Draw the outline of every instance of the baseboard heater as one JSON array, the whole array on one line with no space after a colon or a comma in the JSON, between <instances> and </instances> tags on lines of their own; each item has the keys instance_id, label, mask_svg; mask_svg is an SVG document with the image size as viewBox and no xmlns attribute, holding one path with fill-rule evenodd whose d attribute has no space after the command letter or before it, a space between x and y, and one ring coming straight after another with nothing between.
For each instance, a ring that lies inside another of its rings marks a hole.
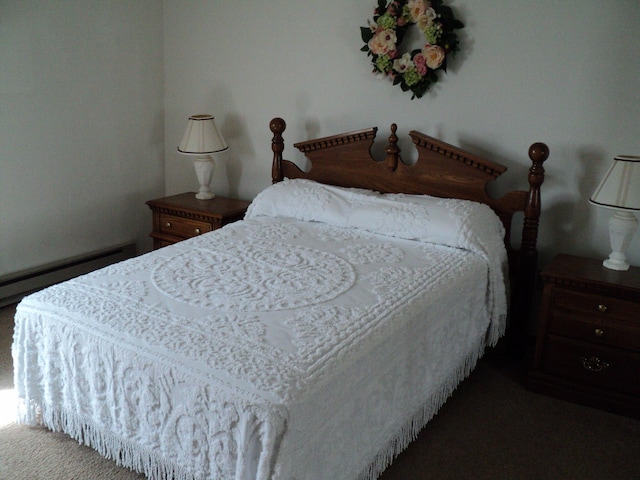
<instances>
[{"instance_id":1,"label":"baseboard heater","mask_svg":"<svg viewBox=\"0 0 640 480\"><path fill-rule=\"evenodd\" d=\"M136 248L135 243L126 243L86 254L0 277L0 307L15 303L28 294L52 285L132 257L136 255Z\"/></svg>"}]
</instances>

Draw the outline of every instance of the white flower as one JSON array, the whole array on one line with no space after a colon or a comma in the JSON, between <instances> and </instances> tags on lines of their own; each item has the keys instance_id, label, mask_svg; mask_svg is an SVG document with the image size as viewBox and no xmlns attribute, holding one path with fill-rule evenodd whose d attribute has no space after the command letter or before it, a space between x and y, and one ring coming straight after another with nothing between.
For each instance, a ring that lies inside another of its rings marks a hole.
<instances>
[{"instance_id":1,"label":"white flower","mask_svg":"<svg viewBox=\"0 0 640 480\"><path fill-rule=\"evenodd\" d=\"M388 53L396 48L396 43L397 39L395 31L387 29L381 29L368 41L368 46L372 53L376 55L384 55Z\"/></svg>"},{"instance_id":2,"label":"white flower","mask_svg":"<svg viewBox=\"0 0 640 480\"><path fill-rule=\"evenodd\" d=\"M424 32L425 30L433 25L435 20L437 16L433 8L428 8L425 13L416 18L415 20L420 30Z\"/></svg>"},{"instance_id":3,"label":"white flower","mask_svg":"<svg viewBox=\"0 0 640 480\"><path fill-rule=\"evenodd\" d=\"M414 62L413 62L409 53L404 53L401 58L395 60L393 65L393 69L398 72L402 73L411 68L415 68Z\"/></svg>"}]
</instances>

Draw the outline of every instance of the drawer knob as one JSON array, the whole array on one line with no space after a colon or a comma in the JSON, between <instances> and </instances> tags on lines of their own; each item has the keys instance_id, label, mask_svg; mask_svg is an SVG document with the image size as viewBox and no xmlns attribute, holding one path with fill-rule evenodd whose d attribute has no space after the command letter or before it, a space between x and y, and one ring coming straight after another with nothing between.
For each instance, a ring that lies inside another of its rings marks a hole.
<instances>
[{"instance_id":1,"label":"drawer knob","mask_svg":"<svg viewBox=\"0 0 640 480\"><path fill-rule=\"evenodd\" d=\"M590 358L582 357L580 359L583 367L587 370L594 372L598 372L602 371L610 366L610 364L594 356L588 357Z\"/></svg>"},{"instance_id":2,"label":"drawer knob","mask_svg":"<svg viewBox=\"0 0 640 480\"><path fill-rule=\"evenodd\" d=\"M171 222L166 222L165 225L168 229L169 228L172 226Z\"/></svg>"},{"instance_id":3,"label":"drawer knob","mask_svg":"<svg viewBox=\"0 0 640 480\"><path fill-rule=\"evenodd\" d=\"M598 307L597 306L599 312L604 313L608 310L608 308L607 306L603 304L599 304Z\"/></svg>"},{"instance_id":4,"label":"drawer knob","mask_svg":"<svg viewBox=\"0 0 640 480\"><path fill-rule=\"evenodd\" d=\"M602 337L604 335L604 331L602 329L598 328L596 328L594 332L594 334L598 337Z\"/></svg>"},{"instance_id":5,"label":"drawer knob","mask_svg":"<svg viewBox=\"0 0 640 480\"><path fill-rule=\"evenodd\" d=\"M201 232L202 231L198 228L195 228L195 233L199 235Z\"/></svg>"}]
</instances>

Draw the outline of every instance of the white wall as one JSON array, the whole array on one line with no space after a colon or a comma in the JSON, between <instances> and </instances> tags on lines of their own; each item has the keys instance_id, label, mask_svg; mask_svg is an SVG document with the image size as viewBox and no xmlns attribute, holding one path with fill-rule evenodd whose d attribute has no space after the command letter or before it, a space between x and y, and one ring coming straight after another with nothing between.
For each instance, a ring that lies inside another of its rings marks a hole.
<instances>
[{"instance_id":1,"label":"white wall","mask_svg":"<svg viewBox=\"0 0 640 480\"><path fill-rule=\"evenodd\" d=\"M377 1L328 0L322 1L300 0L165 0L165 104L166 188L168 195L198 188L190 160L175 151L190 113L213 113L231 148L220 156L214 182L217 192L249 199L270 183L271 150L268 123L273 116L282 116L288 123L285 154L290 158L299 158L290 146L294 141L377 125L383 138L390 123L397 122L400 134L416 129L508 165L502 189L525 187L529 145L537 140L547 142L551 151L543 193L543 214L539 244L543 263L557 251L600 257L608 255L608 213L591 206L586 201L615 154L640 154L640 96L637 89L640 76L640 11L636 0L490 0L482 2L455 0L448 2L467 27L461 31L463 49L437 87L424 98L411 101L409 95L370 74L370 63L361 49L360 26L365 26ZM633 264L640 265L640 238L637 234L628 253ZM404 153L411 158L407 144Z\"/></svg>"},{"instance_id":2,"label":"white wall","mask_svg":"<svg viewBox=\"0 0 640 480\"><path fill-rule=\"evenodd\" d=\"M151 227L150 213L144 201L164 194L163 121L163 6L161 0L111 1L96 0L50 1L0 1L0 275L13 272L133 240L143 249L150 245L147 237Z\"/></svg>"},{"instance_id":3,"label":"white wall","mask_svg":"<svg viewBox=\"0 0 640 480\"><path fill-rule=\"evenodd\" d=\"M615 153L639 154L640 98L638 94L640 15L636 0L448 1L467 26L461 33L464 51L450 64L449 72L427 97L411 101L409 95L371 75L367 56L361 51L360 29L372 15L376 1L250 0L80 0L0 2L0 275L13 272L134 239L142 250L149 248L150 213L144 203L149 198L198 188L189 158L178 155L175 149L190 113L214 113L231 149L220 155L214 183L217 192L249 199L270 183L270 118L281 115L288 121L286 156L300 158L290 145L297 140L377 125L382 139L390 122L398 122L401 135L414 128L509 165L498 193L524 185L529 144L543 140L552 148L544 186L540 246L544 260L559 251L602 257L608 253L608 213L588 204L587 199ZM630 261L640 266L640 233L629 248ZM405 157L413 158L408 143L403 143Z\"/></svg>"}]
</instances>

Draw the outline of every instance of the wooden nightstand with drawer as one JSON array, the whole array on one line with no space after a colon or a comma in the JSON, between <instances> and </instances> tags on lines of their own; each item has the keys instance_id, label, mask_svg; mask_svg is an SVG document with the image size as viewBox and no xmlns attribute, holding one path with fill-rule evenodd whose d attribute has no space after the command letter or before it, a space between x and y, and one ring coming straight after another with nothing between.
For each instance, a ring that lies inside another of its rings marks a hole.
<instances>
[{"instance_id":1,"label":"wooden nightstand with drawer","mask_svg":"<svg viewBox=\"0 0 640 480\"><path fill-rule=\"evenodd\" d=\"M219 228L225 225L243 218L251 202L223 197L218 197L208 200L196 200L194 191L182 194L166 197L146 202L153 212L153 229L150 235L154 240L154 250Z\"/></svg>"},{"instance_id":2,"label":"wooden nightstand with drawer","mask_svg":"<svg viewBox=\"0 0 640 480\"><path fill-rule=\"evenodd\" d=\"M544 288L534 358L528 381L531 390L640 419L640 268L632 267L627 271L615 271L603 267L601 261L559 254L542 273Z\"/></svg>"}]
</instances>

